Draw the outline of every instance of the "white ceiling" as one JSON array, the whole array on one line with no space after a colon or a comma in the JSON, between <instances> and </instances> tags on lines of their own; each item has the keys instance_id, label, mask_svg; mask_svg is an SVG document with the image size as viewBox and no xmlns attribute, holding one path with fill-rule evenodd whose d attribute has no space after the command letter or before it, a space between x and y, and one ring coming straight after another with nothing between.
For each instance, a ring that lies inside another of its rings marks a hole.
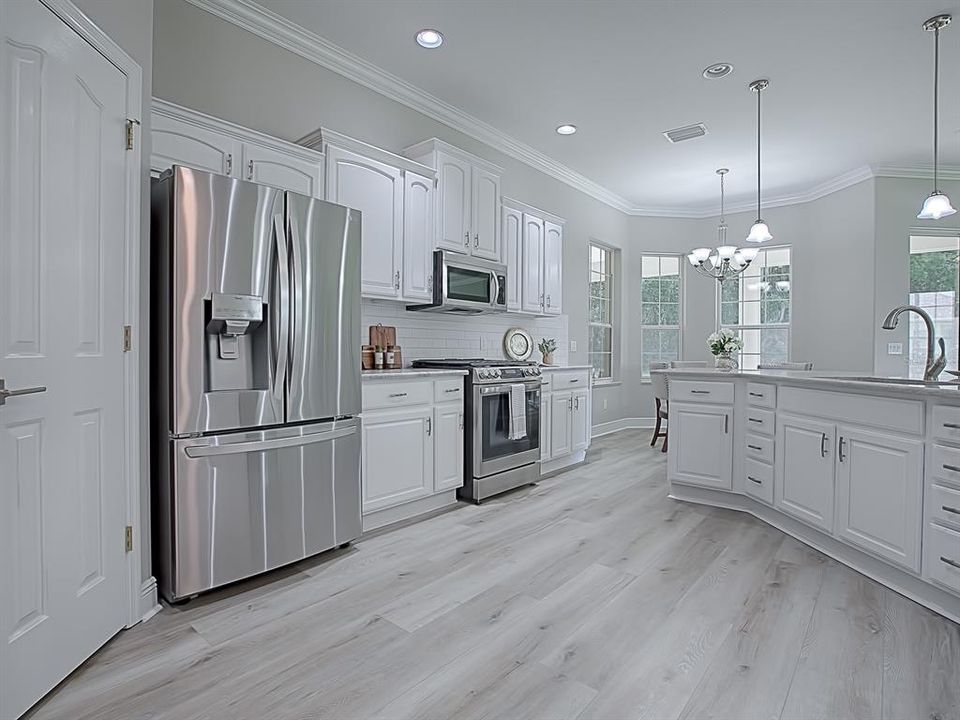
<instances>
[{"instance_id":1,"label":"white ceiling","mask_svg":"<svg viewBox=\"0 0 960 720\"><path fill-rule=\"evenodd\" d=\"M958 18L941 36L941 163L960 166L960 0L552 0L256 0L262 6L424 90L577 171L640 208L702 208L717 201L716 167L727 166L728 199L749 203L755 186L755 96L746 86L757 77L770 77L770 88L764 92L764 195L771 198L802 193L866 165L930 165L933 36L919 27L927 17L946 10ZM707 136L672 146L661 134L663 130L699 122L709 127ZM446 41L440 50L427 51L414 44L414 31L428 26L442 30ZM720 60L734 64L734 73L720 80L703 80L701 69ZM561 122L578 125L578 134L563 138L553 131Z\"/></svg>"}]
</instances>

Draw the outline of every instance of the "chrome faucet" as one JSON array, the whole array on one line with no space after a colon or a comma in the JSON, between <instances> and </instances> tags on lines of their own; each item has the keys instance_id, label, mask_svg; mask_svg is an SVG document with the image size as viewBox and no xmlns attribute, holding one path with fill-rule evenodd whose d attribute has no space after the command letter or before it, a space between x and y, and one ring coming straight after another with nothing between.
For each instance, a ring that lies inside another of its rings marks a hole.
<instances>
[{"instance_id":1,"label":"chrome faucet","mask_svg":"<svg viewBox=\"0 0 960 720\"><path fill-rule=\"evenodd\" d=\"M929 314L921 308L913 305L903 305L895 308L888 314L882 324L882 329L891 330L896 328L901 314L908 311L914 312L922 318L925 324L927 332L927 354L923 380L927 382L936 381L946 366L945 345L943 338L937 338L935 344L935 334L933 322ZM936 344L939 344L939 356L935 357L936 353Z\"/></svg>"}]
</instances>

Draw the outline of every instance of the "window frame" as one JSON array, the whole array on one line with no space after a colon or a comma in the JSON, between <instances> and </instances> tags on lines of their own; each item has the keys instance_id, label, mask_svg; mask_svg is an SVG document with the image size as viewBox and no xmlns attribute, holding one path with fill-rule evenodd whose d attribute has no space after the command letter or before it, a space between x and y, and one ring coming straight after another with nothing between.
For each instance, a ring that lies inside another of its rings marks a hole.
<instances>
[{"instance_id":1,"label":"window frame","mask_svg":"<svg viewBox=\"0 0 960 720\"><path fill-rule=\"evenodd\" d=\"M645 329L668 330L677 330L677 361L683 357L684 326L684 294L686 279L686 257L683 253L663 252L642 252L640 260L640 314L640 336L639 340L641 364L641 382L650 382L651 378L649 370L645 372L643 368L643 337ZM679 284L678 288L677 315L678 320L676 325L648 325L643 322L643 261L647 258L657 258L659 264L663 258L677 259Z\"/></svg>"},{"instance_id":2,"label":"window frame","mask_svg":"<svg viewBox=\"0 0 960 720\"><path fill-rule=\"evenodd\" d=\"M910 261L914 254L913 247L913 239L925 239L948 240L953 242L958 253L960 253L960 232L954 229L942 228L910 228L907 239L908 270L906 303L915 304L929 311L927 307L912 301ZM915 335L913 331L922 325L922 320L915 314L909 313L905 350L907 374L912 377L922 377L925 363L912 364L913 340L917 337L923 337L925 346L927 330L923 329L922 335ZM960 348L954 348L951 341L951 347L947 349L947 367L951 367L951 359L956 367L960 368ZM955 277L957 284L956 297L960 295L960 263L958 263L957 275ZM933 312L935 328L939 320ZM959 302L955 296L954 303Z\"/></svg>"},{"instance_id":3,"label":"window frame","mask_svg":"<svg viewBox=\"0 0 960 720\"><path fill-rule=\"evenodd\" d=\"M621 252L619 248L590 237L588 241L587 254L588 282L587 287L587 317L588 321L587 334L587 361L591 368L592 385L607 385L619 382L620 368L620 300ZM594 247L605 253L609 264L609 271L602 274L609 279L610 288L609 297L603 298L593 295L592 289L593 277L593 261L592 257ZM610 330L610 351L594 351L591 346L592 331L595 326ZM591 305L594 298L609 302L609 323L600 322L592 320ZM609 377L593 378L593 358L598 355L610 355L610 373Z\"/></svg>"},{"instance_id":4,"label":"window frame","mask_svg":"<svg viewBox=\"0 0 960 720\"><path fill-rule=\"evenodd\" d=\"M793 344L792 325L795 305L795 255L793 246L789 244L780 244L758 248L758 255L777 250L787 250L789 254L789 275L790 291L788 300L789 316L789 321L785 323L748 323L726 324L722 322L722 308L723 304L721 283L717 282L716 297L716 328L721 329L731 329L739 332L746 331L757 331L783 329L787 330L787 356L786 361L790 361L790 355ZM755 302L738 300L738 318L743 318L742 306L744 302ZM738 364L742 369L744 353L742 349L737 355ZM761 353L757 362L764 362ZM737 279L742 279L744 275L739 275ZM760 300L756 302L764 302Z\"/></svg>"}]
</instances>

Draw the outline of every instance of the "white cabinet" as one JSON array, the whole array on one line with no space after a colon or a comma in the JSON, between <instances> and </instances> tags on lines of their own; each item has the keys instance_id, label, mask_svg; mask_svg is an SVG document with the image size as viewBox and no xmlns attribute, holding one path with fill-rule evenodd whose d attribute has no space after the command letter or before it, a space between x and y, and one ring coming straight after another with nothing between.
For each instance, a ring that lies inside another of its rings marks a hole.
<instances>
[{"instance_id":1,"label":"white cabinet","mask_svg":"<svg viewBox=\"0 0 960 720\"><path fill-rule=\"evenodd\" d=\"M507 291L506 298L508 311L517 311L521 310L522 266L521 258L523 213L504 204L502 211L502 238L505 254L504 260L508 268Z\"/></svg>"},{"instance_id":2,"label":"white cabinet","mask_svg":"<svg viewBox=\"0 0 960 720\"><path fill-rule=\"evenodd\" d=\"M437 139L431 139L405 150L405 155L427 166L435 168L437 176L435 247L457 251L497 262L503 261L504 255L501 240L500 183L501 168Z\"/></svg>"},{"instance_id":3,"label":"white cabinet","mask_svg":"<svg viewBox=\"0 0 960 720\"><path fill-rule=\"evenodd\" d=\"M560 314L562 306L562 225L547 220L544 224L543 267L543 311L549 315Z\"/></svg>"},{"instance_id":4,"label":"white cabinet","mask_svg":"<svg viewBox=\"0 0 960 720\"><path fill-rule=\"evenodd\" d=\"M522 240L522 251L521 255L522 267L520 271L522 279L521 295L522 301L521 305L523 312L542 313L544 296L543 287L544 221L539 217L525 213L523 217Z\"/></svg>"},{"instance_id":5,"label":"white cabinet","mask_svg":"<svg viewBox=\"0 0 960 720\"><path fill-rule=\"evenodd\" d=\"M403 224L403 267L401 279L401 287L403 298L408 300L431 302L433 294L433 180L409 171L404 171Z\"/></svg>"},{"instance_id":6,"label":"white cabinet","mask_svg":"<svg viewBox=\"0 0 960 720\"><path fill-rule=\"evenodd\" d=\"M774 500L777 509L829 533L833 531L834 520L835 474L833 451L836 434L833 424L811 418L782 414L777 418L778 426L776 454L777 460Z\"/></svg>"},{"instance_id":7,"label":"white cabinet","mask_svg":"<svg viewBox=\"0 0 960 720\"><path fill-rule=\"evenodd\" d=\"M434 491L440 491L458 488L463 485L464 453L463 410L460 403L448 403L435 407L433 428L434 436Z\"/></svg>"},{"instance_id":8,"label":"white cabinet","mask_svg":"<svg viewBox=\"0 0 960 720\"><path fill-rule=\"evenodd\" d=\"M414 408L366 413L363 419L361 472L363 513L366 513L428 496L434 491L434 444L431 436L434 410L430 407L414 407Z\"/></svg>"},{"instance_id":9,"label":"white cabinet","mask_svg":"<svg viewBox=\"0 0 960 720\"><path fill-rule=\"evenodd\" d=\"M404 187L401 171L395 167L328 144L326 151L327 175L327 200L359 210L362 214L361 292L366 296L393 299L401 297L401 272L403 241L403 209Z\"/></svg>"},{"instance_id":10,"label":"white cabinet","mask_svg":"<svg viewBox=\"0 0 960 720\"><path fill-rule=\"evenodd\" d=\"M670 436L668 462L670 466L670 478L678 482L717 489L729 490L732 486L732 450L733 446L732 421L733 410L731 406L700 403L671 402L669 410L670 416Z\"/></svg>"},{"instance_id":11,"label":"white cabinet","mask_svg":"<svg viewBox=\"0 0 960 720\"><path fill-rule=\"evenodd\" d=\"M576 453L584 450L590 445L590 409L589 405L590 395L587 390L579 390L572 393L571 437L571 452Z\"/></svg>"},{"instance_id":12,"label":"white cabinet","mask_svg":"<svg viewBox=\"0 0 960 720\"><path fill-rule=\"evenodd\" d=\"M551 462L547 472L581 461L591 442L590 380L588 370L569 370L559 369L545 372L541 389L540 418L540 437L541 463Z\"/></svg>"},{"instance_id":13,"label":"white cabinet","mask_svg":"<svg viewBox=\"0 0 960 720\"><path fill-rule=\"evenodd\" d=\"M551 400L551 395L549 391L541 390L540 417L540 454L541 462L549 461L552 457L551 438L552 429Z\"/></svg>"},{"instance_id":14,"label":"white cabinet","mask_svg":"<svg viewBox=\"0 0 960 720\"><path fill-rule=\"evenodd\" d=\"M324 159L321 153L162 101L154 100L151 115L151 171L160 173L175 164L272 186L317 198L324 198Z\"/></svg>"},{"instance_id":15,"label":"white cabinet","mask_svg":"<svg viewBox=\"0 0 960 720\"><path fill-rule=\"evenodd\" d=\"M841 425L838 430L836 513L836 534L851 543L915 572L920 571L920 543L922 523L923 444L921 440L898 437L872 430Z\"/></svg>"},{"instance_id":16,"label":"white cabinet","mask_svg":"<svg viewBox=\"0 0 960 720\"><path fill-rule=\"evenodd\" d=\"M550 436L551 458L572 454L572 438L571 433L572 427L573 393L569 391L551 393L551 421Z\"/></svg>"}]
</instances>

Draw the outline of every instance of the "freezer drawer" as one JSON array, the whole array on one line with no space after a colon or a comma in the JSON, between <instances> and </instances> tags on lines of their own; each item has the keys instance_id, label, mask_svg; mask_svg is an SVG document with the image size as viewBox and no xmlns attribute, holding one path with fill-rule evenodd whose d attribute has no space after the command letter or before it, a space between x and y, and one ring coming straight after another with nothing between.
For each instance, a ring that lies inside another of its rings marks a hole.
<instances>
[{"instance_id":1,"label":"freezer drawer","mask_svg":"<svg viewBox=\"0 0 960 720\"><path fill-rule=\"evenodd\" d=\"M160 590L168 600L176 600L268 570L334 547L358 537L361 531L359 462L360 441L359 420L351 419L310 425L172 441L173 480L160 522L170 523L168 547L162 548Z\"/></svg>"}]
</instances>

